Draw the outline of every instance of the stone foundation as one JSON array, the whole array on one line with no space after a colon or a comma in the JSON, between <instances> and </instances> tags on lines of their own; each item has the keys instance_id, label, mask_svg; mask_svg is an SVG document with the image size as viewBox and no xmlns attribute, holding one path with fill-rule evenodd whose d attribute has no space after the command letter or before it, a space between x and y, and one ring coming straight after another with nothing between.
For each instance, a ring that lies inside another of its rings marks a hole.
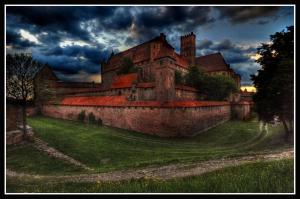
<instances>
[{"instance_id":1,"label":"stone foundation","mask_svg":"<svg viewBox=\"0 0 300 199\"><path fill-rule=\"evenodd\" d=\"M23 132L20 130L16 130L12 131L6 132L6 145L15 145L21 143L23 140Z\"/></svg>"},{"instance_id":2,"label":"stone foundation","mask_svg":"<svg viewBox=\"0 0 300 199\"><path fill-rule=\"evenodd\" d=\"M6 132L6 145L16 145L22 143L24 141L23 130L22 126L19 126L19 129L17 130L10 131ZM34 137L34 132L33 134L32 128L27 125L27 132L25 138L28 141L33 141Z\"/></svg>"}]
</instances>

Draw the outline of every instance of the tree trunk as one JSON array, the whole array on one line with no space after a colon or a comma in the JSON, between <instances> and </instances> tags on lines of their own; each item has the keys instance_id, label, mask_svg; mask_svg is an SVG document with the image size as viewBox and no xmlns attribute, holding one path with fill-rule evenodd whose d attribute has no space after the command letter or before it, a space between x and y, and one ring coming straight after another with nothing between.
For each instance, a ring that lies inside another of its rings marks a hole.
<instances>
[{"instance_id":1,"label":"tree trunk","mask_svg":"<svg viewBox=\"0 0 300 199\"><path fill-rule=\"evenodd\" d=\"M282 120L285 131L285 137L286 141L291 141L292 137L292 129L291 131L292 127L289 128L286 120L282 117L281 118L281 122Z\"/></svg>"},{"instance_id":2,"label":"tree trunk","mask_svg":"<svg viewBox=\"0 0 300 199\"><path fill-rule=\"evenodd\" d=\"M23 135L24 141L26 139L27 127L26 129L27 124L26 126L27 123L26 118L26 102L22 104L22 115L23 119L22 117L23 125Z\"/></svg>"}]
</instances>

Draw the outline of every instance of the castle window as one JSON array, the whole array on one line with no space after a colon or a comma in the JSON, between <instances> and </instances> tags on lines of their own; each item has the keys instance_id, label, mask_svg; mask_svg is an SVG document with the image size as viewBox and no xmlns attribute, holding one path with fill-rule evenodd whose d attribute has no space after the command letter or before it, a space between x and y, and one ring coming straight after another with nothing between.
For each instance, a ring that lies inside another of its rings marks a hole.
<instances>
[{"instance_id":1,"label":"castle window","mask_svg":"<svg viewBox=\"0 0 300 199\"><path fill-rule=\"evenodd\" d=\"M163 63L163 60L160 60L160 65L164 64Z\"/></svg>"}]
</instances>

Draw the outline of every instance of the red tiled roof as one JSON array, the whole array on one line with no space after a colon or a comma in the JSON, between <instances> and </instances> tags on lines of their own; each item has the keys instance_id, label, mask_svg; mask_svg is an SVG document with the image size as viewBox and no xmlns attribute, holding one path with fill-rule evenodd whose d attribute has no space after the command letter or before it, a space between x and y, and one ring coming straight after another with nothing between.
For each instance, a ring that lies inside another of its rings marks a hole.
<instances>
[{"instance_id":1,"label":"red tiled roof","mask_svg":"<svg viewBox=\"0 0 300 199\"><path fill-rule=\"evenodd\" d=\"M178 101L168 102L166 105L166 106L171 107L193 107L210 106L216 106L229 105L229 102L223 101L198 101L194 100L196 101Z\"/></svg>"},{"instance_id":2,"label":"red tiled roof","mask_svg":"<svg viewBox=\"0 0 300 199\"><path fill-rule=\"evenodd\" d=\"M139 88L154 88L155 86L155 82L140 82L142 83L138 83L136 87Z\"/></svg>"},{"instance_id":3,"label":"red tiled roof","mask_svg":"<svg viewBox=\"0 0 300 199\"><path fill-rule=\"evenodd\" d=\"M67 97L62 100L60 104L62 105L83 106L116 106L120 107L127 106L151 107L173 108L178 107L193 107L210 106L214 106L229 105L229 103L227 102L215 101L175 101L169 102L162 104L158 101L127 101L125 96L93 96L91 97Z\"/></svg>"},{"instance_id":4,"label":"red tiled roof","mask_svg":"<svg viewBox=\"0 0 300 199\"><path fill-rule=\"evenodd\" d=\"M67 97L62 100L60 104L63 105L79 105L96 106L102 106L117 105L122 106L126 101L126 97L124 96L90 96L88 97Z\"/></svg>"},{"instance_id":5,"label":"red tiled roof","mask_svg":"<svg viewBox=\"0 0 300 199\"><path fill-rule=\"evenodd\" d=\"M224 71L229 70L229 69L221 53L217 53L208 55L205 56L197 57L196 60L197 65L203 66L202 67L204 71L205 72L220 71Z\"/></svg>"},{"instance_id":6,"label":"red tiled roof","mask_svg":"<svg viewBox=\"0 0 300 199\"><path fill-rule=\"evenodd\" d=\"M111 88L113 89L120 88L130 88L137 79L137 73L130 73L132 74L120 75L115 77L112 84Z\"/></svg>"},{"instance_id":7,"label":"red tiled roof","mask_svg":"<svg viewBox=\"0 0 300 199\"><path fill-rule=\"evenodd\" d=\"M175 89L177 89L183 90L196 92L199 91L195 88L183 85L177 85L176 84Z\"/></svg>"}]
</instances>

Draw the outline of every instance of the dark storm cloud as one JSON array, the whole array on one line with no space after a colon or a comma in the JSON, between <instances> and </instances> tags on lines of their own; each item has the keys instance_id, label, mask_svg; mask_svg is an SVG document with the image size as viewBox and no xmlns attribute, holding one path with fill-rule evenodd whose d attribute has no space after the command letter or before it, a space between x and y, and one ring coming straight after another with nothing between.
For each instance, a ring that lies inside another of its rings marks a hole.
<instances>
[{"instance_id":1,"label":"dark storm cloud","mask_svg":"<svg viewBox=\"0 0 300 199\"><path fill-rule=\"evenodd\" d=\"M110 52L107 50L100 51L101 46L93 47L73 45L71 46L67 46L63 48L59 46L53 46L53 48L49 48L46 50L42 49L38 52L33 54L34 58L41 62L46 63L52 66L54 70L62 72L66 74L76 74L81 70L92 74L100 72L100 62L108 57Z\"/></svg>"},{"instance_id":2,"label":"dark storm cloud","mask_svg":"<svg viewBox=\"0 0 300 199\"><path fill-rule=\"evenodd\" d=\"M80 56L85 58L92 62L92 63L99 64L101 60L105 59L107 57L108 51L100 52L100 48L104 48L99 45L95 47L84 46L74 45L70 45L72 46L68 46L64 47L56 46L53 48L48 50L45 54L48 55L64 55L72 57L76 57Z\"/></svg>"},{"instance_id":3,"label":"dark storm cloud","mask_svg":"<svg viewBox=\"0 0 300 199\"><path fill-rule=\"evenodd\" d=\"M210 40L206 39L202 40L198 43L200 44L197 44L197 48L200 49L202 49L205 48L203 49L208 48L214 43Z\"/></svg>"},{"instance_id":4,"label":"dark storm cloud","mask_svg":"<svg viewBox=\"0 0 300 199\"><path fill-rule=\"evenodd\" d=\"M230 52L225 52L226 61L229 63L233 64L238 63L242 63L250 61L252 62L253 60L250 59L249 56L248 56L244 54L242 54L243 52L241 51L241 54L236 53L232 53L229 51Z\"/></svg>"},{"instance_id":5,"label":"dark storm cloud","mask_svg":"<svg viewBox=\"0 0 300 199\"><path fill-rule=\"evenodd\" d=\"M113 13L110 13L113 15L111 15L104 20L102 21L102 25L106 28L116 30L122 30L127 28L131 26L133 19L133 17L130 11L130 9L120 7L116 9L115 9Z\"/></svg>"},{"instance_id":6,"label":"dark storm cloud","mask_svg":"<svg viewBox=\"0 0 300 199\"><path fill-rule=\"evenodd\" d=\"M211 49L219 51L232 49L235 48L235 47L229 39L225 39L223 40L219 43L215 44L211 46Z\"/></svg>"},{"instance_id":7,"label":"dark storm cloud","mask_svg":"<svg viewBox=\"0 0 300 199\"><path fill-rule=\"evenodd\" d=\"M26 6L26 7L19 6L17 7L7 7L8 18L11 14L12 15L20 17L20 20L25 24L33 24L38 26L39 30L41 29L51 31L49 32L65 31L83 40L89 40L88 35L85 30L81 29L79 22L95 18L101 19L101 17L107 17L113 13L114 8L106 7L53 7L41 6L43 7L36 6L30 7Z\"/></svg>"},{"instance_id":8,"label":"dark storm cloud","mask_svg":"<svg viewBox=\"0 0 300 199\"><path fill-rule=\"evenodd\" d=\"M139 20L139 24L142 25L150 27L161 27L173 25L177 25L183 22L187 25L185 26L193 25L197 24L197 26L212 22L214 21L214 18L210 16L211 8L209 7L198 7L196 6L188 7L184 6L186 7L156 7L148 10L148 8L145 8L144 12L141 13L138 18Z\"/></svg>"},{"instance_id":9,"label":"dark storm cloud","mask_svg":"<svg viewBox=\"0 0 300 199\"><path fill-rule=\"evenodd\" d=\"M281 7L271 6L251 6L247 7L243 6L235 6L231 7L228 6L224 7L216 7L217 11L218 9L220 13L220 19L228 18L230 22L234 24L247 22L255 20L258 18L263 17L267 17L272 15L277 12L280 8Z\"/></svg>"},{"instance_id":10,"label":"dark storm cloud","mask_svg":"<svg viewBox=\"0 0 300 199\"><path fill-rule=\"evenodd\" d=\"M261 20L257 21L257 24L262 25L264 25L270 22L271 21L265 20Z\"/></svg>"},{"instance_id":11,"label":"dark storm cloud","mask_svg":"<svg viewBox=\"0 0 300 199\"><path fill-rule=\"evenodd\" d=\"M135 32L138 37L141 41L144 41L159 34L161 32L176 32L174 31L184 32L187 30L190 32L196 30L199 26L214 22L216 20L211 15L211 7L199 7L195 6L187 7L170 6L168 7L142 7L139 12L135 16L134 22L136 26Z\"/></svg>"},{"instance_id":12,"label":"dark storm cloud","mask_svg":"<svg viewBox=\"0 0 300 199\"><path fill-rule=\"evenodd\" d=\"M94 73L98 73L100 70L100 64L95 64L89 61L83 61L79 59L81 58L72 57L64 55L56 55L46 56L42 54L34 53L33 54L33 58L42 63L47 63L51 66L53 70L60 72L64 74L78 74L80 70L81 71L85 71L85 72L93 74Z\"/></svg>"},{"instance_id":13,"label":"dark storm cloud","mask_svg":"<svg viewBox=\"0 0 300 199\"><path fill-rule=\"evenodd\" d=\"M213 23L218 20L222 20L229 21L233 24L251 24L257 27L263 27L263 25L269 25L280 16L293 15L292 8L278 7L229 7L185 6L150 6L122 7L72 6L6 6L6 44L15 49L27 49L34 50L33 56L40 61L49 63L63 78L67 78L69 73L73 77L79 78L82 73L97 73L100 69L100 61L107 58L110 54L112 50L116 53L123 49L148 41L163 32L165 33L170 44L178 51L180 46L179 39L181 35L188 33L192 31L196 34L211 29L220 28ZM254 62L246 55L257 52L255 48L251 46L245 48L235 44L232 40L226 39L218 42L208 39L197 42L197 51L203 55L216 52L221 51L228 62L239 71L246 74L245 79L251 69L257 67L250 64ZM39 41L36 43L32 42L27 39L22 37L20 33L21 28L32 35ZM209 38L214 39L215 35L210 35ZM221 24L220 30L224 29ZM84 46L80 45L84 42Z\"/></svg>"}]
</instances>

